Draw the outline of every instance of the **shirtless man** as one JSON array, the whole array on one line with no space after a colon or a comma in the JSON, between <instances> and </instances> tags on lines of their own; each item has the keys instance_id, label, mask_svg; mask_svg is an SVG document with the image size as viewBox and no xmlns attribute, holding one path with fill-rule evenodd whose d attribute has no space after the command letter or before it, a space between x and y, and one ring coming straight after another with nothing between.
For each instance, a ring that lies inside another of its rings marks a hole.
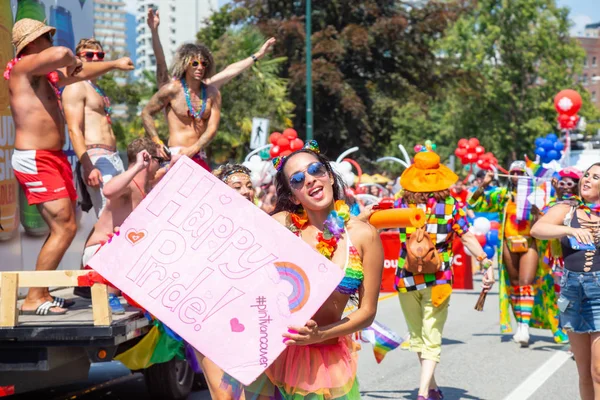
<instances>
[{"instance_id":1,"label":"shirtless man","mask_svg":"<svg viewBox=\"0 0 600 400\"><path fill-rule=\"evenodd\" d=\"M101 88L97 86L96 79L92 79L67 86L64 90L62 96L65 117L68 125L70 138L82 168L82 177L88 189L97 218L99 217L106 204L106 199L102 194L102 188L110 179L124 171L124 167L116 147L116 139L112 128L110 100L106 97ZM103 62L105 54L100 43L94 39L81 39L76 47L76 55L83 63L92 62Z\"/></svg>"},{"instance_id":2,"label":"shirtless man","mask_svg":"<svg viewBox=\"0 0 600 400\"><path fill-rule=\"evenodd\" d=\"M152 116L166 108L169 131L168 145L171 155L179 154L187 156L205 169L211 171L206 158L205 148L216 135L220 119L221 98L219 90L212 86L206 84L202 81L214 74L214 62L211 54L205 46L191 43L183 45L177 50L173 66L173 80L162 87L150 100L142 112L142 121L147 134L155 143L161 145L160 154L162 158L168 158L162 147L163 143L160 139Z\"/></svg>"},{"instance_id":3,"label":"shirtless man","mask_svg":"<svg viewBox=\"0 0 600 400\"><path fill-rule=\"evenodd\" d=\"M190 146L199 144L190 138L199 139L202 135L205 139L199 155L194 160L207 169L209 165L201 162L205 152L201 150L215 137L218 120L215 115L216 126L214 131L203 126L206 125L200 121L196 124L188 123L191 119L187 116L186 103L182 88L179 83L183 74L181 62L179 55L186 45L180 48L174 62L172 80L168 73L166 61L158 33L158 28L160 21L158 12L152 9L148 9L147 22L152 35L153 48L155 55L157 67L157 82L160 90L147 106L142 114L143 121L147 132L157 143L162 144L156 133L156 129L152 129L154 124L151 117L161 109L166 109L170 135L169 140L169 146L176 146L174 155L181 151L180 147L185 147L189 156L195 149ZM217 93L221 87L246 70L263 57L276 42L276 38L270 38L262 46L258 52L242 60L228 66L222 71L212 77L214 70L214 64L209 51L204 46L192 45L202 49L210 63L204 70L211 73L204 73L199 82L195 82L195 89L189 94L197 99L191 102L197 105L201 103L198 88L201 82L204 87L211 88L213 93ZM180 107L174 112L168 96L176 96L179 91ZM171 91L163 92L161 98L156 98L165 85L170 85ZM183 111L182 119L176 118ZM186 77L187 86L191 88L190 83ZM220 93L219 96L219 116L220 120ZM209 113L207 104L205 116ZM187 126L187 130L182 128L182 124ZM166 153L162 152L162 156L166 157ZM146 128L147 123L150 129ZM153 104L152 100L157 100ZM192 129L196 131L192 134Z\"/></svg>"},{"instance_id":4,"label":"shirtless man","mask_svg":"<svg viewBox=\"0 0 600 400\"><path fill-rule=\"evenodd\" d=\"M108 240L116 227L120 226L143 199L151 188L150 183L164 160L158 156L157 145L146 137L135 139L127 148L127 154L129 167L126 171L114 177L104 185L103 194L107 200L104 210L95 225L91 235L86 242L82 260L84 266L88 263L89 259L97 252L102 244ZM117 295L120 291L109 286L109 303L114 314L124 313L124 309Z\"/></svg>"},{"instance_id":5,"label":"shirtless man","mask_svg":"<svg viewBox=\"0 0 600 400\"><path fill-rule=\"evenodd\" d=\"M134 67L129 57L110 62L85 65L66 47L52 46L52 39L55 29L33 19L21 19L13 26L12 39L18 58L9 63L7 70L11 109L16 129L15 150L12 159L13 169L30 205L35 204L50 229L50 233L38 256L36 270L55 270L77 232L74 214L74 202L76 198L71 167L62 149L65 142L63 119L58 91L58 87L93 78L114 69L130 70ZM64 300L51 297L48 288L30 288L20 313L44 315L66 313Z\"/></svg>"},{"instance_id":6,"label":"shirtless man","mask_svg":"<svg viewBox=\"0 0 600 400\"><path fill-rule=\"evenodd\" d=\"M224 85L249 68L256 62L263 58L269 50L276 42L276 38L269 38L261 47L258 52L244 59L229 65L224 69L215 75L204 79L204 84L212 86L219 90ZM147 23L151 33L153 50L156 61L156 76L159 89L171 80L168 71L166 60L159 36L158 29L160 22L159 12L149 7L147 15Z\"/></svg>"}]
</instances>

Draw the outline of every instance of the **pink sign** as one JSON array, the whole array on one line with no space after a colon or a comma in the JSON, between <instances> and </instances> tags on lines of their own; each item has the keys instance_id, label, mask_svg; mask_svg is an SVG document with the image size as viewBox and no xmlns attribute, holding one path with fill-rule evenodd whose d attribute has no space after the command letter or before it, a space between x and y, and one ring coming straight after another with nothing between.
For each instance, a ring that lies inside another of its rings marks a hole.
<instances>
[{"instance_id":1,"label":"pink sign","mask_svg":"<svg viewBox=\"0 0 600 400\"><path fill-rule=\"evenodd\" d=\"M274 361L285 348L282 335L289 325L302 325L309 320L342 280L344 272L246 199L185 156L175 165L121 226L121 234L105 245L88 264L231 375L245 384L250 384Z\"/></svg>"}]
</instances>

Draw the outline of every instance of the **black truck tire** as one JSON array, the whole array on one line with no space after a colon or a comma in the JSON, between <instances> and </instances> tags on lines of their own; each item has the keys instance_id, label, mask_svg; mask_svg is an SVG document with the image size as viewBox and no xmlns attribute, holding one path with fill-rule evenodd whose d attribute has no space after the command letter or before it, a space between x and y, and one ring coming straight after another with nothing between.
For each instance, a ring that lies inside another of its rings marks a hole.
<instances>
[{"instance_id":1,"label":"black truck tire","mask_svg":"<svg viewBox=\"0 0 600 400\"><path fill-rule=\"evenodd\" d=\"M191 392L195 376L194 372L185 360L178 360L174 359L165 363L155 364L143 371L146 385L151 395L156 399L173 400L185 400Z\"/></svg>"}]
</instances>

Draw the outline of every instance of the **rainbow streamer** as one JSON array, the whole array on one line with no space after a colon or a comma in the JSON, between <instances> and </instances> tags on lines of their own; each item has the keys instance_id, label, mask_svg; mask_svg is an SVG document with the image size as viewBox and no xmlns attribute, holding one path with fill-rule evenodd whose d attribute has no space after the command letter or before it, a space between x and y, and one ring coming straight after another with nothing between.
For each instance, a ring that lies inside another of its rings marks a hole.
<instances>
[{"instance_id":1,"label":"rainbow streamer","mask_svg":"<svg viewBox=\"0 0 600 400\"><path fill-rule=\"evenodd\" d=\"M554 172L554 170L542 167L542 165L535 162L526 157L526 167L529 171L532 176L538 178L551 178Z\"/></svg>"},{"instance_id":2,"label":"rainbow streamer","mask_svg":"<svg viewBox=\"0 0 600 400\"><path fill-rule=\"evenodd\" d=\"M395 349L401 345L404 340L397 334L382 324L376 321L375 320L370 327L366 328L360 332L360 337L363 342L372 344L375 358L378 364L382 361L388 352Z\"/></svg>"}]
</instances>

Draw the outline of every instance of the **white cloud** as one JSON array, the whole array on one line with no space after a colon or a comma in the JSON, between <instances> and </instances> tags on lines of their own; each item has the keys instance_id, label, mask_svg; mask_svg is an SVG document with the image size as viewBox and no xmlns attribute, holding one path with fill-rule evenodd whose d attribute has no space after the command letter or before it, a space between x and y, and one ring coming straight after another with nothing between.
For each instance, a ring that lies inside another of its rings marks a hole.
<instances>
[{"instance_id":1,"label":"white cloud","mask_svg":"<svg viewBox=\"0 0 600 400\"><path fill-rule=\"evenodd\" d=\"M573 25L570 30L570 36L584 36L585 26L592 23L592 19L586 15L575 15L570 18Z\"/></svg>"},{"instance_id":2,"label":"white cloud","mask_svg":"<svg viewBox=\"0 0 600 400\"><path fill-rule=\"evenodd\" d=\"M129 13L136 15L137 11L137 1L135 0L125 0L125 10Z\"/></svg>"}]
</instances>

